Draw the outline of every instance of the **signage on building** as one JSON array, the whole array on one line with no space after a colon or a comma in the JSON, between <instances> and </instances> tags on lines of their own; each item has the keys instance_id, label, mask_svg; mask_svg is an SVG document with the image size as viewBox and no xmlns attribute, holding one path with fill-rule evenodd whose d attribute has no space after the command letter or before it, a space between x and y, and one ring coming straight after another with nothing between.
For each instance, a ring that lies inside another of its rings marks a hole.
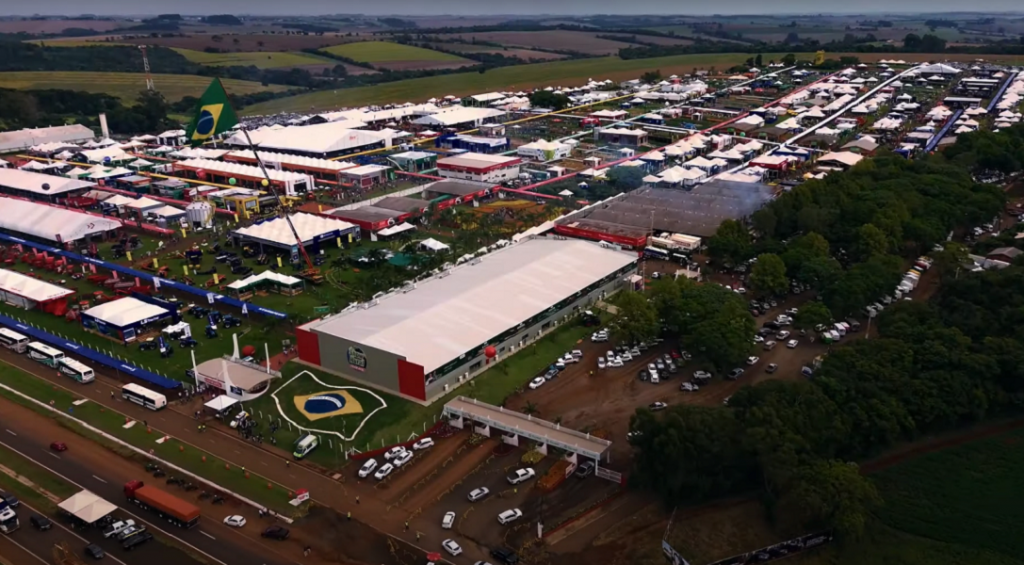
<instances>
[{"instance_id":1,"label":"signage on building","mask_svg":"<svg viewBox=\"0 0 1024 565\"><path fill-rule=\"evenodd\" d=\"M365 371L367 367L367 359L365 353L360 348L352 346L348 348L347 355L347 360L351 368L360 371Z\"/></svg>"}]
</instances>

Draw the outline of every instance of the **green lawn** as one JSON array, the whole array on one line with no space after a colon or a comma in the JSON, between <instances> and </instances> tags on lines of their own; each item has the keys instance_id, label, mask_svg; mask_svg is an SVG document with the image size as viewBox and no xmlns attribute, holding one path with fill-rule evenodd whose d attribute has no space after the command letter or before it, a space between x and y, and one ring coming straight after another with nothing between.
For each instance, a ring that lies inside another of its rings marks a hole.
<instances>
[{"instance_id":1,"label":"green lawn","mask_svg":"<svg viewBox=\"0 0 1024 565\"><path fill-rule=\"evenodd\" d=\"M311 93L264 102L245 108L243 114L270 114L288 111L308 111L312 107L321 110L335 108L420 100L438 96L451 95L459 96L494 90L514 90L548 86L567 86L583 84L590 78L620 80L636 78L646 71L660 70L663 75L691 73L695 68L714 68L722 70L746 60L750 55L741 53L684 55L647 59L623 60L616 57L607 57L542 63L498 68L482 74L475 72L453 74L392 82L370 87L361 87ZM347 44L339 47L361 44Z\"/></svg>"},{"instance_id":2,"label":"green lawn","mask_svg":"<svg viewBox=\"0 0 1024 565\"><path fill-rule=\"evenodd\" d=\"M134 102L139 93L146 89L145 75L140 73L94 72L79 72L21 71L17 72L0 72L0 88L27 90L28 89L61 89L110 94L121 98L126 102ZM212 78L199 76L187 75L152 74L156 89L169 101L176 101L185 96L200 96L210 84ZM258 82L229 79L222 79L224 85L228 92L235 94L246 94L263 91L285 91L289 87L274 85L264 87Z\"/></svg>"},{"instance_id":3,"label":"green lawn","mask_svg":"<svg viewBox=\"0 0 1024 565\"><path fill-rule=\"evenodd\" d=\"M0 382L44 403L52 402L57 409L70 412L72 416L140 449L153 450L155 455L245 497L287 514L295 509L287 503L289 499L286 489L277 485L271 489L267 489L267 480L250 471L250 477L246 478L240 469L233 467L225 468L226 462L212 454L187 445L181 450L182 444L173 440L158 444L154 441L162 436L158 427L151 423L151 433L140 423L128 429L123 428L125 416L90 402L77 406L71 404L79 398L64 389L56 388L46 382L7 364L0 364ZM60 418L32 403L1 388L0 395L54 418L63 425L72 426L66 418ZM147 459L137 454L130 457L142 461ZM118 447L117 452L124 454L124 448Z\"/></svg>"},{"instance_id":4,"label":"green lawn","mask_svg":"<svg viewBox=\"0 0 1024 565\"><path fill-rule=\"evenodd\" d=\"M872 475L886 504L877 513L888 526L919 536L1017 558L1024 554L1024 536L1020 532L1024 521L1024 462L1024 431L1017 431L923 456Z\"/></svg>"},{"instance_id":5,"label":"green lawn","mask_svg":"<svg viewBox=\"0 0 1024 565\"><path fill-rule=\"evenodd\" d=\"M282 52L247 52L213 53L181 48L172 49L185 57L190 61L207 66L254 66L263 69L300 66L305 65L332 64L333 60L304 53Z\"/></svg>"},{"instance_id":6,"label":"green lawn","mask_svg":"<svg viewBox=\"0 0 1024 565\"><path fill-rule=\"evenodd\" d=\"M382 63L400 61L460 61L461 57L438 51L412 46L389 42L377 41L368 41L341 44L328 47L323 51L364 63Z\"/></svg>"}]
</instances>

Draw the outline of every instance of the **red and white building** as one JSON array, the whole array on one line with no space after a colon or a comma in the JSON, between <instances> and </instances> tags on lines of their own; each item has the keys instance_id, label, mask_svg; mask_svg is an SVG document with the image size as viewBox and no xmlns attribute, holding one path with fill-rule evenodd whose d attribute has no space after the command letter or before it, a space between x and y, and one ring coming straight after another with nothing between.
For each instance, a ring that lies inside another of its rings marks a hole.
<instances>
[{"instance_id":1,"label":"red and white building","mask_svg":"<svg viewBox=\"0 0 1024 565\"><path fill-rule=\"evenodd\" d=\"M474 153L467 153L437 160L438 173L442 178L457 179L497 184L518 178L522 158Z\"/></svg>"}]
</instances>

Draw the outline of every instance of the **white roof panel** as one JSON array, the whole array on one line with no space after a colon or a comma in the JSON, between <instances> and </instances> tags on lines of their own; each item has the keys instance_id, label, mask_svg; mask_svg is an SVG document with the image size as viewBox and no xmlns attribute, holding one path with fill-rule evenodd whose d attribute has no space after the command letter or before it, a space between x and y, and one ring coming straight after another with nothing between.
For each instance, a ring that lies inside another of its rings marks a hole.
<instances>
[{"instance_id":1,"label":"white roof panel","mask_svg":"<svg viewBox=\"0 0 1024 565\"><path fill-rule=\"evenodd\" d=\"M125 297L102 304L84 311L83 313L97 319L118 327L123 327L149 319L165 315L170 311L166 309L131 297Z\"/></svg>"},{"instance_id":2,"label":"white roof panel","mask_svg":"<svg viewBox=\"0 0 1024 565\"><path fill-rule=\"evenodd\" d=\"M69 242L78 240L90 235L109 231L121 227L121 222L111 219L28 201L0 197L0 228L53 241Z\"/></svg>"},{"instance_id":3,"label":"white roof panel","mask_svg":"<svg viewBox=\"0 0 1024 565\"><path fill-rule=\"evenodd\" d=\"M302 212L291 215L291 221L302 242L309 242L322 235L338 230L345 230L356 227L352 224L338 219L319 216ZM285 219L280 216L271 220L239 229L235 233L254 239L266 241L282 245L294 246L295 238Z\"/></svg>"},{"instance_id":4,"label":"white roof panel","mask_svg":"<svg viewBox=\"0 0 1024 565\"><path fill-rule=\"evenodd\" d=\"M93 187L94 183L24 170L3 167L0 171L0 186L40 194L60 194L72 191ZM43 189L43 184L49 184L49 189Z\"/></svg>"},{"instance_id":5,"label":"white roof panel","mask_svg":"<svg viewBox=\"0 0 1024 565\"><path fill-rule=\"evenodd\" d=\"M8 292L38 302L51 300L74 294L74 291L10 270L0 269L0 291Z\"/></svg>"},{"instance_id":6,"label":"white roof panel","mask_svg":"<svg viewBox=\"0 0 1024 565\"><path fill-rule=\"evenodd\" d=\"M91 492L84 490L57 505L59 508L73 515L88 524L91 524L114 511L118 508L113 504L108 502Z\"/></svg>"},{"instance_id":7,"label":"white roof panel","mask_svg":"<svg viewBox=\"0 0 1024 565\"><path fill-rule=\"evenodd\" d=\"M612 273L637 261L637 254L612 250L587 241L537 238L528 240L482 256L477 264L467 263L453 269L450 275L421 282L414 290L384 297L374 307L341 313L310 324L307 328L400 355L421 366L429 373L575 294Z\"/></svg>"}]
</instances>

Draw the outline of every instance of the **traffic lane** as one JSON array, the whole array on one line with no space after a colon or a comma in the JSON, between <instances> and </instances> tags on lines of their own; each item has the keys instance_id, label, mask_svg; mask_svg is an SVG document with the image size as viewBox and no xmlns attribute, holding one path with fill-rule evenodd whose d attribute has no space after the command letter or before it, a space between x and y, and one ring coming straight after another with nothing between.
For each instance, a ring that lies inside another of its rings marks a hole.
<instances>
[{"instance_id":1,"label":"traffic lane","mask_svg":"<svg viewBox=\"0 0 1024 565\"><path fill-rule=\"evenodd\" d=\"M7 565L42 565L50 565L49 557L49 553L45 553L41 554L25 545L21 540L16 540L9 536L0 535L0 564Z\"/></svg>"},{"instance_id":2,"label":"traffic lane","mask_svg":"<svg viewBox=\"0 0 1024 565\"><path fill-rule=\"evenodd\" d=\"M62 428L54 421L4 399L0 399L0 412L5 414L0 441L80 488L92 491L119 507L119 513L146 525L152 531L173 539L197 553L205 554L210 561L223 564L240 562L279 565L294 562L259 542L245 537L222 524L220 516L211 516L208 510L198 526L189 530L169 529L154 524L154 515L126 503L121 487L128 480L149 478L140 468L92 442ZM57 440L67 443L68 450L58 454L49 451L49 443Z\"/></svg>"},{"instance_id":3,"label":"traffic lane","mask_svg":"<svg viewBox=\"0 0 1024 565\"><path fill-rule=\"evenodd\" d=\"M162 547L160 551L146 551L147 546L157 542L149 542L134 552L126 552L114 542L104 539L101 532L94 528L75 530L69 528L54 514L41 511L23 500L17 511L21 526L8 538L18 543L26 550L50 563L52 558L53 546L64 542L69 550L80 558L84 557L84 548L91 543L99 544L108 554L107 559L118 565L194 565L200 563L174 547ZM48 516L54 525L47 531L36 530L28 520L34 515Z\"/></svg>"}]
</instances>

